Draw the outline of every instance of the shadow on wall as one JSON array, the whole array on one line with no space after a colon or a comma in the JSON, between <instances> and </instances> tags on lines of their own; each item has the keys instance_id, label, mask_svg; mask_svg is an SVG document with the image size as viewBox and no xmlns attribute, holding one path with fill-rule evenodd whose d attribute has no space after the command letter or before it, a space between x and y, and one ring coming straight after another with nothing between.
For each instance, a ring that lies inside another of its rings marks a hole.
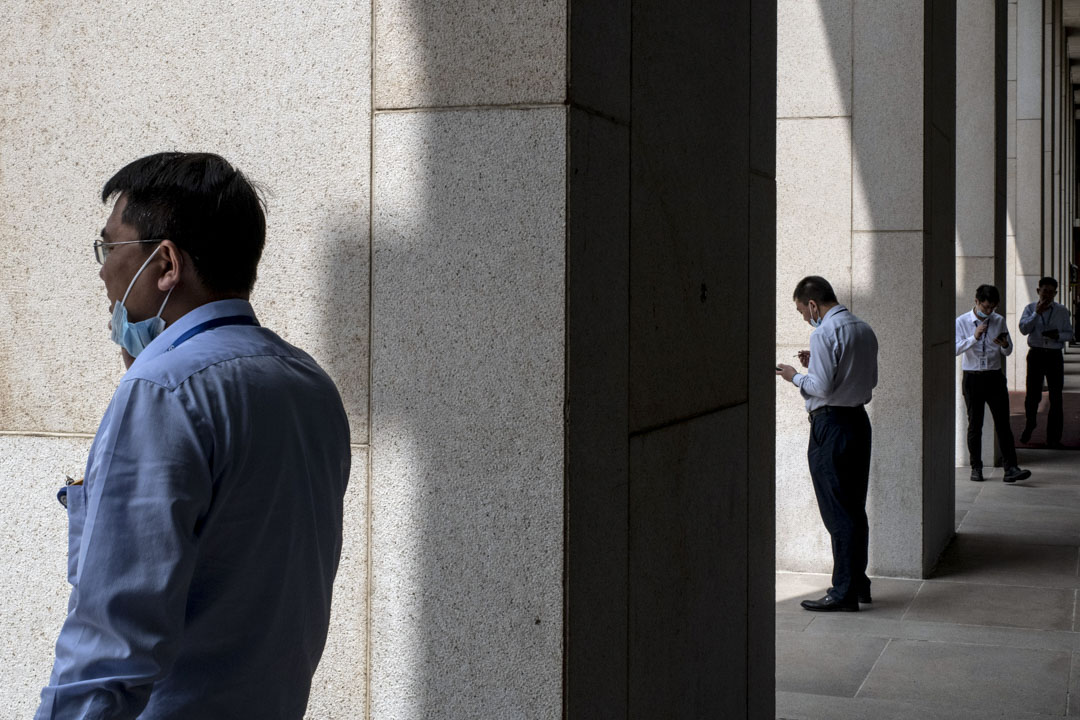
<instances>
[{"instance_id":1,"label":"shadow on wall","mask_svg":"<svg viewBox=\"0 0 1080 720\"><path fill-rule=\"evenodd\" d=\"M561 603L563 335L565 110L559 108L426 111L376 113L374 139L372 291L371 634L371 716L376 717L468 717L482 707L493 716L521 717L557 715L561 696Z\"/></svg>"}]
</instances>

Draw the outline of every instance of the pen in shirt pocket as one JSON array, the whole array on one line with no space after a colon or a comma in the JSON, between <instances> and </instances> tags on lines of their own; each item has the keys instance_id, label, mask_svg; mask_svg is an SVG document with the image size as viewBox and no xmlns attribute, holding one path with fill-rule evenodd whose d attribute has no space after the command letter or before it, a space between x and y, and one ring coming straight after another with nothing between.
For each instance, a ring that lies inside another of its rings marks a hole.
<instances>
[{"instance_id":1,"label":"pen in shirt pocket","mask_svg":"<svg viewBox=\"0 0 1080 720\"><path fill-rule=\"evenodd\" d=\"M66 508L68 507L67 492L69 487L75 485L84 485L84 478L80 478L76 480L69 476L65 476L65 485L57 494L58 501Z\"/></svg>"}]
</instances>

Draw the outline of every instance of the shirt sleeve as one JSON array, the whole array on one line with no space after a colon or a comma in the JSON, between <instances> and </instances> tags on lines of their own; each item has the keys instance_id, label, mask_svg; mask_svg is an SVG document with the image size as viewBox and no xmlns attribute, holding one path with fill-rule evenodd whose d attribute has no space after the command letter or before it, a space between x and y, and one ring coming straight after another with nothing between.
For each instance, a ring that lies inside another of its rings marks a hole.
<instances>
[{"instance_id":1,"label":"shirt sleeve","mask_svg":"<svg viewBox=\"0 0 1080 720\"><path fill-rule=\"evenodd\" d=\"M833 390L836 372L836 359L824 339L824 333L817 331L810 335L811 354L809 366L806 374L797 374L792 380L804 395L822 398L828 397Z\"/></svg>"},{"instance_id":2,"label":"shirt sleeve","mask_svg":"<svg viewBox=\"0 0 1080 720\"><path fill-rule=\"evenodd\" d=\"M1068 315L1068 311L1064 306L1060 306L1060 319L1055 324L1059 332L1058 341L1065 342L1071 341L1074 337L1074 330Z\"/></svg>"},{"instance_id":3,"label":"shirt sleeve","mask_svg":"<svg viewBox=\"0 0 1080 720\"><path fill-rule=\"evenodd\" d=\"M1014 348L1014 344L1011 334L1007 336L1008 344L1003 347L995 345L1002 354L1002 355L1006 357L1010 356ZM1000 322L1000 326L998 332L999 335L1003 332L1008 332L1008 328L1003 317Z\"/></svg>"},{"instance_id":4,"label":"shirt sleeve","mask_svg":"<svg viewBox=\"0 0 1080 720\"><path fill-rule=\"evenodd\" d=\"M1035 304L1032 303L1025 306L1018 324L1018 328L1023 335L1029 335L1035 328L1037 316L1035 312Z\"/></svg>"},{"instance_id":5,"label":"shirt sleeve","mask_svg":"<svg viewBox=\"0 0 1080 720\"><path fill-rule=\"evenodd\" d=\"M966 315L957 319L955 326L955 354L958 356L962 354L977 342L974 336L974 330L976 326L972 323L966 323Z\"/></svg>"},{"instance_id":6,"label":"shirt sleeve","mask_svg":"<svg viewBox=\"0 0 1080 720\"><path fill-rule=\"evenodd\" d=\"M53 671L36 716L38 720L71 720L86 718L128 719L137 717L148 701L153 683L167 673L175 658L183 628L188 591L194 567L200 522L209 508L212 488L207 436L200 437L199 422L185 395L148 381L121 382L92 447L85 488L85 515L80 539L69 544L69 566L73 568L70 608L57 642Z\"/></svg>"}]
</instances>

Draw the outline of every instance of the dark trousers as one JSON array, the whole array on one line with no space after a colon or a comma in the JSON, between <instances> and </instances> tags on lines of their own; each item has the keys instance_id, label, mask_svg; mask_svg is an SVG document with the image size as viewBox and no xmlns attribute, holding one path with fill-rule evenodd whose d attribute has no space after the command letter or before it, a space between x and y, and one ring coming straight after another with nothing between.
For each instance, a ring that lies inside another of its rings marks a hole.
<instances>
[{"instance_id":1,"label":"dark trousers","mask_svg":"<svg viewBox=\"0 0 1080 720\"><path fill-rule=\"evenodd\" d=\"M962 389L967 409L968 421L967 439L971 468L982 468L981 440L985 407L989 406L1002 455L1006 467L1017 466L1017 460L1014 441L1010 426L1007 381L1004 372L1000 370L963 371Z\"/></svg>"},{"instance_id":2,"label":"dark trousers","mask_svg":"<svg viewBox=\"0 0 1080 720\"><path fill-rule=\"evenodd\" d=\"M1049 409L1047 421L1047 444L1060 443L1063 424L1062 394L1064 378L1064 368L1062 350L1039 348L1030 348L1027 357L1025 409L1027 427L1032 429L1036 427L1037 412L1042 394L1043 383L1045 378L1049 392Z\"/></svg>"},{"instance_id":3,"label":"dark trousers","mask_svg":"<svg viewBox=\"0 0 1080 720\"><path fill-rule=\"evenodd\" d=\"M862 591L869 591L870 582L866 574L868 547L868 523L865 508L868 486L871 449L871 426L865 410L861 406L856 408L828 407L811 415L811 429L808 453L809 466L821 517L831 537L833 560L832 586L828 593L839 600L852 600Z\"/></svg>"}]
</instances>

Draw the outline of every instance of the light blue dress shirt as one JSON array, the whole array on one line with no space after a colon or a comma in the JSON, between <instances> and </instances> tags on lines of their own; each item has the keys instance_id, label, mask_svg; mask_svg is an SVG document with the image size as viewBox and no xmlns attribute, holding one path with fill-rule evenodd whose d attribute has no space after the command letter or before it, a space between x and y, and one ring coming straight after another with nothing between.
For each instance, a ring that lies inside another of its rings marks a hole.
<instances>
[{"instance_id":1,"label":"light blue dress shirt","mask_svg":"<svg viewBox=\"0 0 1080 720\"><path fill-rule=\"evenodd\" d=\"M91 446L83 484L66 488L69 523L68 578L72 586L67 617L60 632L52 674L36 716L37 720L156 719L301 719L327 634L332 586L341 551L343 499L350 469L350 438L346 416L336 387L313 359L262 326L226 325L202 331L170 349L187 331L215 318L255 315L246 300L226 300L200 306L173 323L139 355L118 386Z\"/></svg>"},{"instance_id":2,"label":"light blue dress shirt","mask_svg":"<svg viewBox=\"0 0 1080 720\"><path fill-rule=\"evenodd\" d=\"M1047 310L1040 314L1035 311L1037 303L1032 302L1025 307L1018 325L1020 332L1026 336L1029 347L1052 349L1064 349L1064 343L1073 339L1074 331L1069 318L1069 311L1062 305L1053 301ZM1058 339L1047 338L1042 333L1047 330L1056 330L1060 333Z\"/></svg>"},{"instance_id":3,"label":"light blue dress shirt","mask_svg":"<svg viewBox=\"0 0 1080 720\"><path fill-rule=\"evenodd\" d=\"M955 351L958 356L962 355L961 366L964 371L976 371L1001 370L1003 366L1003 358L1012 354L1013 344L1009 336L1007 345L1003 347L993 342L995 338L1007 332L1006 319L997 313L991 313L986 320L978 318L973 309L958 317L955 322ZM987 322L987 330L978 340L974 336L976 329L982 322Z\"/></svg>"},{"instance_id":4,"label":"light blue dress shirt","mask_svg":"<svg viewBox=\"0 0 1080 720\"><path fill-rule=\"evenodd\" d=\"M825 314L820 326L814 329L810 337L810 362L806 374L795 374L792 382L799 388L808 412L824 406L857 406L869 403L878 380L877 356L878 342L870 326L853 314L844 305L836 305Z\"/></svg>"}]
</instances>

